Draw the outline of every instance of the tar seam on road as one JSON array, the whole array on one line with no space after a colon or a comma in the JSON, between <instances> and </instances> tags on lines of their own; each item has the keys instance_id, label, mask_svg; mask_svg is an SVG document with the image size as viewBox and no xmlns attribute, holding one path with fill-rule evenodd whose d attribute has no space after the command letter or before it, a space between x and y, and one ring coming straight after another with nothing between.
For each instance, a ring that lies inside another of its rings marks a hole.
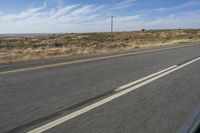
<instances>
[{"instance_id":1,"label":"tar seam on road","mask_svg":"<svg viewBox=\"0 0 200 133\"><path fill-rule=\"evenodd\" d=\"M156 52L175 49L181 48L190 47L194 45L197 45L195 44L192 45L184 46L179 46L167 48L155 49L145 51L133 52L126 53L122 54L119 54L107 56L92 58L80 60L77 60L69 62L65 62L54 64L40 66L25 68L13 70L4 71L0 72L0 76L1 75L12 73L22 72L32 70L42 69L47 68L51 68L61 66L73 64L86 62L95 61L110 59L120 57L122 57L134 55L145 53Z\"/></svg>"},{"instance_id":2,"label":"tar seam on road","mask_svg":"<svg viewBox=\"0 0 200 133\"><path fill-rule=\"evenodd\" d=\"M73 105L69 107L56 112L48 115L44 117L37 119L23 125L21 125L12 129L8 131L3 132L6 133L14 133L20 131L21 131L28 128L39 124L55 118L59 116L62 116L65 112L77 109L84 106L101 99L107 96L111 95L115 93L131 87L134 85L138 84L144 81L156 76L172 69L178 66L176 65L173 66L168 68L160 71L154 74L148 76L144 78L137 80L130 84L130 83L124 86L122 86L116 89L108 91L104 93L94 97L88 99Z\"/></svg>"},{"instance_id":3,"label":"tar seam on road","mask_svg":"<svg viewBox=\"0 0 200 133\"><path fill-rule=\"evenodd\" d=\"M48 130L69 120L70 120L96 108L105 104L116 99L137 89L148 84L165 76L169 74L187 66L199 60L200 60L200 57L196 58L187 62L186 63L179 66L174 67L174 68L171 67L167 68L170 70L166 71L162 73L144 81L124 90L118 92L106 98L96 102L83 108L69 114L57 119L42 126L32 130L27 133L40 133ZM173 69L170 69L169 68L171 68Z\"/></svg>"},{"instance_id":4,"label":"tar seam on road","mask_svg":"<svg viewBox=\"0 0 200 133\"><path fill-rule=\"evenodd\" d=\"M65 108L59 111L53 113L41 118L37 119L25 124L19 126L12 129L8 131L3 132L6 133L15 133L23 130L36 125L47 121L57 117L62 116L65 112L70 111L72 111L79 108L91 103L92 103L100 99L113 94L116 92L113 90L111 90L99 95L88 99L73 105L67 108Z\"/></svg>"}]
</instances>

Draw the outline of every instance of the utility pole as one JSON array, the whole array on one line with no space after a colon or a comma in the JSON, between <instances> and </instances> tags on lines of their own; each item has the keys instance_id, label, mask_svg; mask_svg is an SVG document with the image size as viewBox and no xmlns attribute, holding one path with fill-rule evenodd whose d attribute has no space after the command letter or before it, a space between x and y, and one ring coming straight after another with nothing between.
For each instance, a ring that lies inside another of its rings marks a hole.
<instances>
[{"instance_id":1,"label":"utility pole","mask_svg":"<svg viewBox=\"0 0 200 133\"><path fill-rule=\"evenodd\" d=\"M111 16L111 33L113 33L113 20L114 16Z\"/></svg>"}]
</instances>

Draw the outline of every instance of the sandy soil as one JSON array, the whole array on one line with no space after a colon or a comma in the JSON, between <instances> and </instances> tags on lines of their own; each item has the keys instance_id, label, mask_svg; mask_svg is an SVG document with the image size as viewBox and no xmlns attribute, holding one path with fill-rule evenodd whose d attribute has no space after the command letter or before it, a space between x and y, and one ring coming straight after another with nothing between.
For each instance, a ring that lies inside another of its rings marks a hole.
<instances>
[{"instance_id":1,"label":"sandy soil","mask_svg":"<svg viewBox=\"0 0 200 133\"><path fill-rule=\"evenodd\" d=\"M154 46L180 44L188 42L195 42L200 41L200 30L159 30L155 31L153 30L151 31L125 32L119 32L111 34L112 33L94 33L72 34L57 34L45 36L16 37L8 38L0 38L0 63L16 62L50 58L56 56L64 55L67 56L87 54L101 53L106 52L115 51L128 50Z\"/></svg>"}]
</instances>

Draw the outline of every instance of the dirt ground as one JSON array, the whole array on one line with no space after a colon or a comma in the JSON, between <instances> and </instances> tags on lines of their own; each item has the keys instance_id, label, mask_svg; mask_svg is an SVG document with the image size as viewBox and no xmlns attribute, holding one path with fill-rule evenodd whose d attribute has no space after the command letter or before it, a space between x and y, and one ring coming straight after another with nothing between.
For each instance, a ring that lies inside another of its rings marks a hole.
<instances>
[{"instance_id":1,"label":"dirt ground","mask_svg":"<svg viewBox=\"0 0 200 133\"><path fill-rule=\"evenodd\" d=\"M0 38L0 63L5 63L14 62L25 61L50 58L56 56L60 56L64 55L67 56L89 54L100 53L114 51L128 50L154 46L168 45L179 44L190 42L196 42L200 41L200 30L184 30L181 29L177 30L154 30L131 32L127 32L105 33L91 33L73 34L75 33L67 34L62 34L42 35L38 36L18 37L4 37Z\"/></svg>"}]
</instances>

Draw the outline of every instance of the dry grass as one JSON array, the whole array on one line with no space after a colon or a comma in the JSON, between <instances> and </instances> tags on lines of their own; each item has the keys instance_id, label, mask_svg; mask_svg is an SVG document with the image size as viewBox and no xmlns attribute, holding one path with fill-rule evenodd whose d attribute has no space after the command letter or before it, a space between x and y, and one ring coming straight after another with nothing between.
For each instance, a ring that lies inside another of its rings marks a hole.
<instances>
[{"instance_id":1,"label":"dry grass","mask_svg":"<svg viewBox=\"0 0 200 133\"><path fill-rule=\"evenodd\" d=\"M96 33L74 34L64 34L44 36L23 37L9 38L0 38L0 63L16 62L20 61L24 61L49 58L51 57L64 55L67 56L87 54L115 51L126 50L155 46L168 45L175 44L179 44L187 42L195 42L200 41L200 30L160 30L156 31L152 31L130 32L121 32L110 34L112 33Z\"/></svg>"}]
</instances>

